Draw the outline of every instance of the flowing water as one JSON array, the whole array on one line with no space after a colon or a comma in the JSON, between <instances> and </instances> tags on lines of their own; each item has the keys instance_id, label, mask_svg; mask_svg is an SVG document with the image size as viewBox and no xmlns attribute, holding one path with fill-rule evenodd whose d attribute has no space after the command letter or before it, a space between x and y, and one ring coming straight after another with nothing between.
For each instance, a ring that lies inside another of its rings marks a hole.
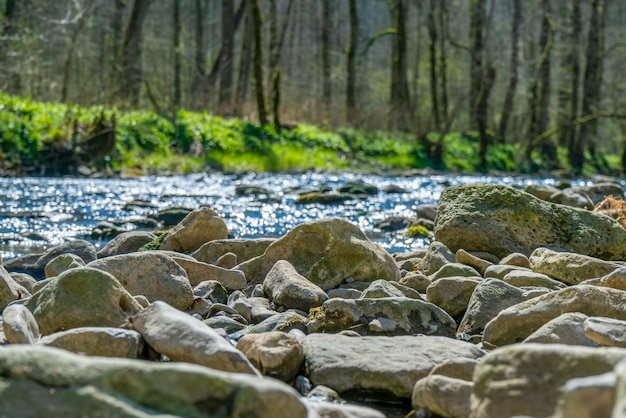
<instances>
[{"instance_id":1,"label":"flowing water","mask_svg":"<svg viewBox=\"0 0 626 418\"><path fill-rule=\"evenodd\" d=\"M425 246L426 240L407 238L403 232L382 232L374 227L375 223L391 216L405 216L414 218L417 205L436 203L442 190L448 186L478 182L503 184L520 187L532 182L555 185L560 180L552 178L542 178L446 175L421 175L409 177L392 177L368 175L316 173L294 174L248 174L242 175L212 173L183 176L161 176L132 179L50 178L0 178L0 255L6 260L16 256L40 251L69 239L81 238L90 240L99 248L107 242L88 238L96 223L103 221L130 221L122 228L130 229L136 228L131 221L173 206L196 208L201 205L209 206L219 213L226 222L231 236L236 238L279 237L298 224L331 216L343 217L358 225L374 241L378 242L391 252L399 252ZM318 189L323 186L335 189L350 181L359 181L378 186L379 192L366 198L350 200L341 205L294 205L300 191ZM238 185L263 187L270 192L272 196L242 196L235 194ZM407 193L387 193L382 190L391 184L405 189ZM143 205L126 208L125 203L140 200ZM584 180L571 182L576 185L584 185Z\"/></svg>"}]
</instances>

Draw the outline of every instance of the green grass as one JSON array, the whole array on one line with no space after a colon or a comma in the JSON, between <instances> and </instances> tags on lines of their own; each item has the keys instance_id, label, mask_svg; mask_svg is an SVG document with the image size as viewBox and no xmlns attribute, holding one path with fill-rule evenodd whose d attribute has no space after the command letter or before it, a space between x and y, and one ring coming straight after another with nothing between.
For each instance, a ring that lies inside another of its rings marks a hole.
<instances>
[{"instance_id":1,"label":"green grass","mask_svg":"<svg viewBox=\"0 0 626 418\"><path fill-rule=\"evenodd\" d=\"M303 123L289 129L277 129L271 125L263 127L240 119L227 119L208 114L180 110L175 116L143 110L124 111L100 106L86 107L56 103L44 103L0 93L0 168L17 173L51 163L51 155L62 152L70 153L76 150L81 139L89 136L97 118L116 123L116 141L114 151L105 157L89 162L91 170L100 170L107 166L119 172L184 174L203 171L208 167L230 171L251 171L276 172L317 169L384 172L433 166L413 134L395 132L373 131L369 132L350 128L330 130ZM443 169L465 172L477 172L480 165L478 154L479 141L475 133L450 132L444 139ZM490 146L487 157L488 169L506 172L519 172L522 146L512 144L495 144ZM612 167L618 165L619 159L607 157L608 164ZM435 133L427 135L430 142L435 142L439 135ZM560 149L559 156L562 164L566 164L564 152Z\"/></svg>"}]
</instances>

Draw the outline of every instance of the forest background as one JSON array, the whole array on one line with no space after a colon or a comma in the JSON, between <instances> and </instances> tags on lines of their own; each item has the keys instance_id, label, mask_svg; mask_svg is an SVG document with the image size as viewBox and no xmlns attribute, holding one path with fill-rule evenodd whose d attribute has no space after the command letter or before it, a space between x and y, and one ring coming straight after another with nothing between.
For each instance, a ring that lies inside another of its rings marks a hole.
<instances>
[{"instance_id":1,"label":"forest background","mask_svg":"<svg viewBox=\"0 0 626 418\"><path fill-rule=\"evenodd\" d=\"M3 0L0 45L0 154L2 174L49 173L131 167L189 173L209 166L224 169L282 170L320 167L348 169L433 168L472 171L544 172L557 170L573 174L626 174L626 80L623 67L626 53L626 7L617 0L62 0Z\"/></svg>"}]
</instances>

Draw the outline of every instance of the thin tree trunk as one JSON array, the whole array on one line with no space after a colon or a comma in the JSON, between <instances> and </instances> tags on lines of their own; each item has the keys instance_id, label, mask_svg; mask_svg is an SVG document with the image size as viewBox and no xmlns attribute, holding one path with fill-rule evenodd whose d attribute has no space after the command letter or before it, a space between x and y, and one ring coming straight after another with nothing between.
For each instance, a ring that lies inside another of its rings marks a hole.
<instances>
[{"instance_id":1,"label":"thin tree trunk","mask_svg":"<svg viewBox=\"0 0 626 418\"><path fill-rule=\"evenodd\" d=\"M482 83L481 91L479 95L478 103L476 105L476 121L478 128L480 140L479 149L480 168L483 172L487 172L487 161L486 159L489 142L489 138L487 132L488 110L488 100L495 80L496 74L494 67L490 67L485 70L485 73L481 79Z\"/></svg>"},{"instance_id":2,"label":"thin tree trunk","mask_svg":"<svg viewBox=\"0 0 626 418\"><path fill-rule=\"evenodd\" d=\"M408 90L406 50L405 14L406 8L406 0L392 0L393 21L396 32L394 43L392 65L391 106L392 116L390 119L393 124L392 128L407 131L409 124L409 118L411 114L410 101Z\"/></svg>"},{"instance_id":3,"label":"thin tree trunk","mask_svg":"<svg viewBox=\"0 0 626 418\"><path fill-rule=\"evenodd\" d=\"M121 74L121 79L120 83L122 96L127 100L132 107L138 107L139 103L139 98L143 77L141 62L142 49L143 25L150 6L154 0L135 0L126 30L122 49Z\"/></svg>"},{"instance_id":4,"label":"thin tree trunk","mask_svg":"<svg viewBox=\"0 0 626 418\"><path fill-rule=\"evenodd\" d=\"M478 128L477 117L477 109L480 98L481 91L483 83L483 38L484 14L485 0L471 0L470 9L470 36L471 42L470 53L471 57L470 62L470 97L471 101L470 114L472 123Z\"/></svg>"},{"instance_id":5,"label":"thin tree trunk","mask_svg":"<svg viewBox=\"0 0 626 418\"><path fill-rule=\"evenodd\" d=\"M569 81L569 95L566 91L562 94L569 98L569 107L563 106L563 120L562 124L567 124L567 128L562 129L561 144L567 146L568 152L572 151L577 143L577 128L572 122L579 117L579 95L580 75L581 71L580 64L580 55L579 51L582 40L580 28L582 27L581 18L580 0L571 0L569 3L570 8L568 9L569 21L569 52L565 60L566 72L570 74L571 78ZM572 164L571 159L568 163ZM571 153L568 158L572 156Z\"/></svg>"},{"instance_id":6,"label":"thin tree trunk","mask_svg":"<svg viewBox=\"0 0 626 418\"><path fill-rule=\"evenodd\" d=\"M548 129L550 118L549 108L551 92L551 49L553 34L556 28L551 16L551 7L550 0L543 0L543 10L544 16L542 24L541 37L540 42L544 49L545 57L541 66L540 71L541 88L539 106L539 117L538 119L539 133L544 132ZM550 168L557 166L557 158L556 147L551 138L546 138L540 142L541 153L544 158L544 163Z\"/></svg>"},{"instance_id":7,"label":"thin tree trunk","mask_svg":"<svg viewBox=\"0 0 626 418\"><path fill-rule=\"evenodd\" d=\"M262 33L263 29L263 20L259 0L252 0L252 10L254 22L254 56L253 60L254 70L254 76L256 92L257 104L259 116L259 123L262 125L268 125L267 111L265 99L263 68Z\"/></svg>"},{"instance_id":8,"label":"thin tree trunk","mask_svg":"<svg viewBox=\"0 0 626 418\"><path fill-rule=\"evenodd\" d=\"M441 90L441 116L444 123L447 123L448 117L448 106L447 83L447 56L445 44L445 37L444 35L447 31L447 22L448 18L446 0L440 0L439 5L439 30L441 35L439 37L439 50L440 55L439 74L441 85L440 92Z\"/></svg>"},{"instance_id":9,"label":"thin tree trunk","mask_svg":"<svg viewBox=\"0 0 626 418\"><path fill-rule=\"evenodd\" d=\"M438 99L437 48L437 28L435 16L437 0L430 0L429 6L428 19L429 45L430 73L431 100L432 104L432 110L437 132L441 129L441 122Z\"/></svg>"},{"instance_id":10,"label":"thin tree trunk","mask_svg":"<svg viewBox=\"0 0 626 418\"><path fill-rule=\"evenodd\" d=\"M5 5L2 27L2 38L0 41L0 90L6 90L8 93L13 94L17 93L14 85L10 81L11 77L10 73L8 60L9 52L9 40L14 31L16 26L15 24L16 4L15 0L6 0Z\"/></svg>"},{"instance_id":11,"label":"thin tree trunk","mask_svg":"<svg viewBox=\"0 0 626 418\"><path fill-rule=\"evenodd\" d=\"M61 91L61 95L60 102L66 102L67 100L69 81L71 73L73 59L79 34L83 28L87 20L88 14L95 0L88 0L81 12L71 36L70 43L64 65L64 70Z\"/></svg>"},{"instance_id":12,"label":"thin tree trunk","mask_svg":"<svg viewBox=\"0 0 626 418\"><path fill-rule=\"evenodd\" d=\"M508 123L513 110L515 94L519 77L519 43L520 29L522 17L521 4L521 0L513 0L513 15L511 33L511 52L509 76L509 81L502 112L499 129L499 136L501 141L505 141L507 136Z\"/></svg>"},{"instance_id":13,"label":"thin tree trunk","mask_svg":"<svg viewBox=\"0 0 626 418\"><path fill-rule=\"evenodd\" d=\"M204 29L205 9L204 0L195 0L195 63L194 86L194 91L197 91L197 86L199 86L200 82L206 76L206 56L204 34Z\"/></svg>"},{"instance_id":14,"label":"thin tree trunk","mask_svg":"<svg viewBox=\"0 0 626 418\"><path fill-rule=\"evenodd\" d=\"M250 8L250 4L248 3L245 8L244 15L245 13L244 32L242 39L240 62L235 101L234 114L240 117L243 115L243 105L246 99L250 69L250 65L253 39L253 17Z\"/></svg>"},{"instance_id":15,"label":"thin tree trunk","mask_svg":"<svg viewBox=\"0 0 626 418\"><path fill-rule=\"evenodd\" d=\"M220 62L221 66L220 77L220 84L219 105L221 113L229 113L232 108L232 81L234 46L234 24L233 20L234 16L232 0L222 0L222 28L221 57Z\"/></svg>"},{"instance_id":16,"label":"thin tree trunk","mask_svg":"<svg viewBox=\"0 0 626 418\"><path fill-rule=\"evenodd\" d=\"M349 0L350 32L349 44L347 50L347 73L346 96L346 105L347 119L349 124L354 125L356 122L356 96L355 87L356 83L355 62L356 52L358 37L358 24L359 26L356 0Z\"/></svg>"},{"instance_id":17,"label":"thin tree trunk","mask_svg":"<svg viewBox=\"0 0 626 418\"><path fill-rule=\"evenodd\" d=\"M586 58L587 61L584 75L582 105L582 115L590 115L599 111L600 89L602 78L602 64L603 54L602 47L604 11L604 0L591 0L592 11L588 35ZM584 151L586 148L593 152L597 131L597 118L581 126L579 139L577 145L573 150L572 163L575 172L581 173L584 161Z\"/></svg>"},{"instance_id":18,"label":"thin tree trunk","mask_svg":"<svg viewBox=\"0 0 626 418\"><path fill-rule=\"evenodd\" d=\"M280 91L280 83L281 73L280 66L276 66L276 67L272 75L273 93L272 99L273 121L274 126L276 130L281 130L281 125L279 113L280 103L281 98Z\"/></svg>"},{"instance_id":19,"label":"thin tree trunk","mask_svg":"<svg viewBox=\"0 0 626 418\"><path fill-rule=\"evenodd\" d=\"M174 101L173 99L174 112L181 107L182 94L181 85L181 57L182 53L181 36L180 4L180 0L173 0L173 24L174 28L173 33L174 57Z\"/></svg>"},{"instance_id":20,"label":"thin tree trunk","mask_svg":"<svg viewBox=\"0 0 626 418\"><path fill-rule=\"evenodd\" d=\"M270 68L271 74L270 87L270 98L272 105L272 111L279 112L280 94L280 83L281 77L280 62L281 54L286 32L290 18L293 4L293 0L289 1L282 26L279 32L279 22L277 9L275 0L270 0L270 13L272 17L270 21ZM274 113L274 122L281 120L278 115ZM279 129L279 124L275 127Z\"/></svg>"},{"instance_id":21,"label":"thin tree trunk","mask_svg":"<svg viewBox=\"0 0 626 418\"><path fill-rule=\"evenodd\" d=\"M322 0L322 26L321 47L322 69L322 97L324 106L326 111L331 101L331 80L330 57L329 49L330 27L330 0Z\"/></svg>"}]
</instances>

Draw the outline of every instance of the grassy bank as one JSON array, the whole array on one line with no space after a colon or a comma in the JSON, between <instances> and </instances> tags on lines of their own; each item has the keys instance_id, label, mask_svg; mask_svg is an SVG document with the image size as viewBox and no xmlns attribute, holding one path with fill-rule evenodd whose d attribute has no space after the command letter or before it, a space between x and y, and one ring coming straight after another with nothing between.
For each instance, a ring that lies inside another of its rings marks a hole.
<instances>
[{"instance_id":1,"label":"grassy bank","mask_svg":"<svg viewBox=\"0 0 626 418\"><path fill-rule=\"evenodd\" d=\"M333 170L374 171L401 170L431 167L432 161L413 134L386 132L368 132L345 128L329 130L306 124L300 124L278 130L271 126L263 127L241 119L227 119L203 113L195 113L182 110L175 115L164 115L144 110L124 111L100 106L84 107L55 103L44 103L2 94L0 98L0 157L3 174L53 174L68 169L72 156L80 156L78 163L93 170L101 170L108 167L116 171L134 171L138 173L187 173L203 171L208 167L229 171L264 171L273 172L319 168ZM456 132L446 135L442 163L436 168L474 173L479 167L477 134ZM488 169L506 172L521 171L516 157L522 154L520 146L512 144L497 144L490 147L488 155ZM86 140L99 140L97 129L105 126L115 130L115 143L105 155L87 153ZM432 142L436 141L438 135L434 134L425 138Z\"/></svg>"}]
</instances>

